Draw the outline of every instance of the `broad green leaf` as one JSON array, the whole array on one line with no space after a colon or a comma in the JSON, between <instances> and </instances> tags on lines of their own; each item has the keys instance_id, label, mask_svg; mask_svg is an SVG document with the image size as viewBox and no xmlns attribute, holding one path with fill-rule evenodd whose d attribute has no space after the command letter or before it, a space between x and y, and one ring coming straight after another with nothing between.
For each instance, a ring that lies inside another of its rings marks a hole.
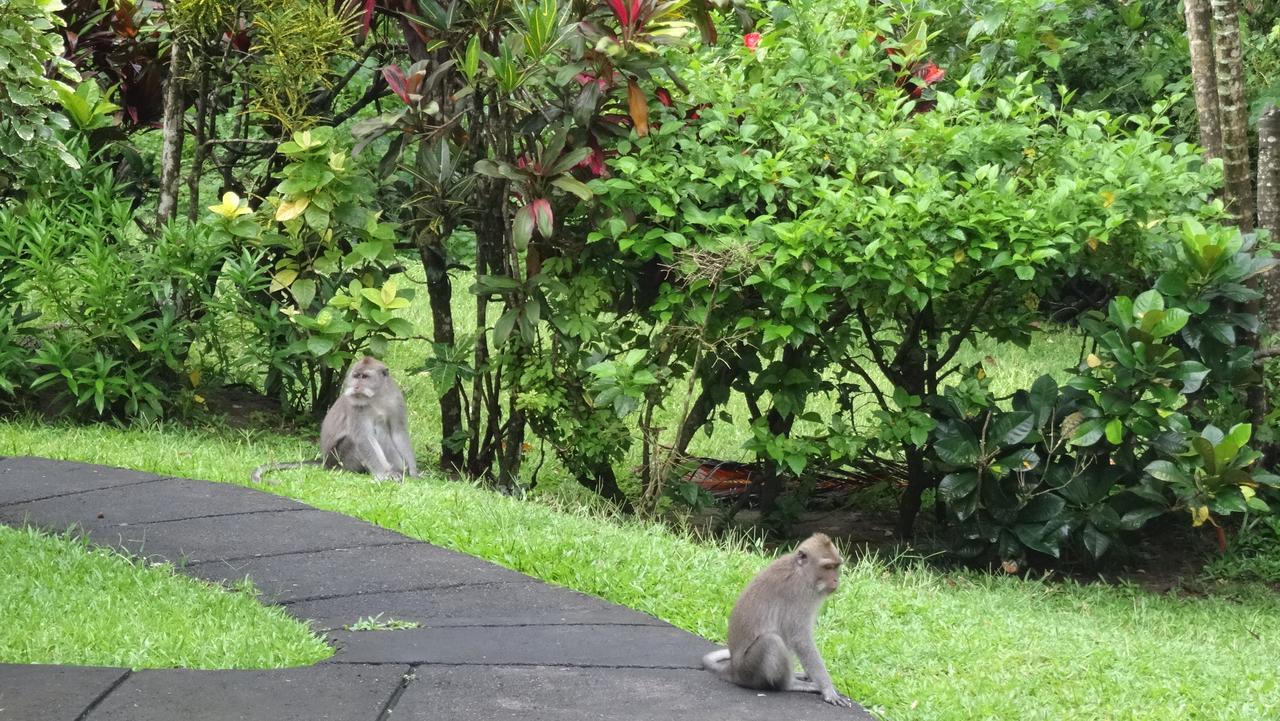
<instances>
[{"instance_id":1,"label":"broad green leaf","mask_svg":"<svg viewBox=\"0 0 1280 721\"><path fill-rule=\"evenodd\" d=\"M1117 446L1121 444L1124 438L1124 424L1120 419L1114 418L1107 422L1105 429L1105 434L1108 441L1113 445Z\"/></svg>"},{"instance_id":2,"label":"broad green leaf","mask_svg":"<svg viewBox=\"0 0 1280 721\"><path fill-rule=\"evenodd\" d=\"M997 416L988 429L987 439L988 443L997 443L1001 445L1012 445L1022 442L1034 428L1035 424L1033 413L1025 411L1011 411Z\"/></svg>"},{"instance_id":3,"label":"broad green leaf","mask_svg":"<svg viewBox=\"0 0 1280 721\"><path fill-rule=\"evenodd\" d=\"M1100 418L1093 418L1083 422L1073 431L1070 443L1076 446L1091 446L1103 437L1106 423L1106 419Z\"/></svg>"},{"instance_id":4,"label":"broad green leaf","mask_svg":"<svg viewBox=\"0 0 1280 721\"><path fill-rule=\"evenodd\" d=\"M309 279L296 280L290 285L289 289L296 302L298 307L304 310L309 308L316 293L316 281Z\"/></svg>"},{"instance_id":5,"label":"broad green leaf","mask_svg":"<svg viewBox=\"0 0 1280 721\"><path fill-rule=\"evenodd\" d=\"M972 470L949 474L942 479L939 486L939 494L948 504L952 504L974 492L978 483L978 474Z\"/></svg>"},{"instance_id":6,"label":"broad green leaf","mask_svg":"<svg viewBox=\"0 0 1280 721\"><path fill-rule=\"evenodd\" d=\"M951 425L943 428L943 434L935 441L934 448L935 452L943 462L955 466L968 466L976 463L978 456L978 440L966 425Z\"/></svg>"},{"instance_id":7,"label":"broad green leaf","mask_svg":"<svg viewBox=\"0 0 1280 721\"><path fill-rule=\"evenodd\" d=\"M1144 472L1157 480L1168 483L1189 483L1190 479L1185 472L1172 462L1165 460L1158 460L1150 463L1144 468Z\"/></svg>"}]
</instances>

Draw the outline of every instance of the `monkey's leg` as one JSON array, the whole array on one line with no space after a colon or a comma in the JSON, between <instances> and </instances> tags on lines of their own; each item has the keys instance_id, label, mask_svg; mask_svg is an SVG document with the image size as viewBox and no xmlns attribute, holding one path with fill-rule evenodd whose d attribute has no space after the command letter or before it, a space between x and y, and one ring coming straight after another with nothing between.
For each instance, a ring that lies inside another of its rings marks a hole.
<instances>
[{"instance_id":1,"label":"monkey's leg","mask_svg":"<svg viewBox=\"0 0 1280 721\"><path fill-rule=\"evenodd\" d=\"M419 476L415 455L409 435L406 427L393 421L390 436L390 440L400 458L400 463L396 468L412 477Z\"/></svg>"},{"instance_id":2,"label":"monkey's leg","mask_svg":"<svg viewBox=\"0 0 1280 721\"><path fill-rule=\"evenodd\" d=\"M727 648L709 652L703 656L702 662L705 669L715 674L724 680L732 682L730 671L730 652Z\"/></svg>"},{"instance_id":3,"label":"monkey's leg","mask_svg":"<svg viewBox=\"0 0 1280 721\"><path fill-rule=\"evenodd\" d=\"M391 465L380 446L370 433L358 443L357 453L361 460L362 465L371 473L376 480L387 480L394 476L395 470Z\"/></svg>"},{"instance_id":4,"label":"monkey's leg","mask_svg":"<svg viewBox=\"0 0 1280 721\"><path fill-rule=\"evenodd\" d=\"M836 690L810 632L807 638L799 638L795 650L805 671L812 681L806 681L791 679L790 689L798 691L820 693L825 702L842 707L852 707L853 703L850 699L842 695ZM790 669L787 674L790 678Z\"/></svg>"},{"instance_id":5,"label":"monkey's leg","mask_svg":"<svg viewBox=\"0 0 1280 721\"><path fill-rule=\"evenodd\" d=\"M745 687L764 690L786 690L791 688L793 668L792 657L783 639L777 633L766 633L757 637L743 652L740 658L735 656L731 661L730 667L734 682Z\"/></svg>"}]
</instances>

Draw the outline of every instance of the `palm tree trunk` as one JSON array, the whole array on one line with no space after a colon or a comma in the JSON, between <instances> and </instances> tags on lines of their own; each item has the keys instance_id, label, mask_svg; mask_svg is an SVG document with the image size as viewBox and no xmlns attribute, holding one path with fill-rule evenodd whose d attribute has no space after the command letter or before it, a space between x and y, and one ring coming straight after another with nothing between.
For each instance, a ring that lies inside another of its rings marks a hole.
<instances>
[{"instance_id":1,"label":"palm tree trunk","mask_svg":"<svg viewBox=\"0 0 1280 721\"><path fill-rule=\"evenodd\" d=\"M1255 226L1255 210L1249 149L1248 127L1239 15L1237 0L1212 0L1216 70L1221 121L1225 200L1242 233L1251 233Z\"/></svg>"},{"instance_id":2,"label":"palm tree trunk","mask_svg":"<svg viewBox=\"0 0 1280 721\"><path fill-rule=\"evenodd\" d=\"M1212 26L1212 10L1209 0L1185 0L1184 6L1198 121L1200 132L1200 141L1208 158L1222 157L1222 136Z\"/></svg>"},{"instance_id":3,"label":"palm tree trunk","mask_svg":"<svg viewBox=\"0 0 1280 721\"><path fill-rule=\"evenodd\" d=\"M1261 115L1258 122L1259 146L1257 185L1258 223L1259 227L1268 231L1273 241L1280 239L1280 108L1273 105ZM1264 296L1263 300L1265 327L1270 333L1280 329L1280 272L1274 269L1264 275L1260 283Z\"/></svg>"}]
</instances>

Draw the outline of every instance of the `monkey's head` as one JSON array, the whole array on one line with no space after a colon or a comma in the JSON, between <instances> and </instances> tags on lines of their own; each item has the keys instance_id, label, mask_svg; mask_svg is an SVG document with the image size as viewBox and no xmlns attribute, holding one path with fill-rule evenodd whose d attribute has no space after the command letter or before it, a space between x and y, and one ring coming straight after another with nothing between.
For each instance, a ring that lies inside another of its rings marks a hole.
<instances>
[{"instance_id":1,"label":"monkey's head","mask_svg":"<svg viewBox=\"0 0 1280 721\"><path fill-rule=\"evenodd\" d=\"M352 366L348 374L344 391L345 395L358 402L371 399L378 395L389 375L389 371L385 364L371 357L366 356Z\"/></svg>"},{"instance_id":2,"label":"monkey's head","mask_svg":"<svg viewBox=\"0 0 1280 721\"><path fill-rule=\"evenodd\" d=\"M797 571L810 580L812 590L819 595L828 595L838 590L840 571L843 561L837 549L828 536L822 533L815 533L799 545L794 555Z\"/></svg>"}]
</instances>

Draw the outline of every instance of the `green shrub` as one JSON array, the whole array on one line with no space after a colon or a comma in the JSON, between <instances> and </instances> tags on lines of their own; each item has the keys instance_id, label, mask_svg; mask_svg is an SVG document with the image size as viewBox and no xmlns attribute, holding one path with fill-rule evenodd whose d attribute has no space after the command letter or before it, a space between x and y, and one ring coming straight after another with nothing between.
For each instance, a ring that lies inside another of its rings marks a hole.
<instances>
[{"instance_id":1,"label":"green shrub","mask_svg":"<svg viewBox=\"0 0 1280 721\"><path fill-rule=\"evenodd\" d=\"M53 151L68 165L78 166L79 160L65 149L57 131L70 127L66 117L54 110L58 99L57 90L65 87L60 80L79 80L70 62L62 58L63 41L56 31L62 21L53 13L62 7L60 0L7 0L0 7L0 200L19 182L25 170L41 152ZM46 66L52 70L51 75L46 75Z\"/></svg>"},{"instance_id":2,"label":"green shrub","mask_svg":"<svg viewBox=\"0 0 1280 721\"><path fill-rule=\"evenodd\" d=\"M209 292L208 279L221 260L223 245L200 228L174 223L150 238L134 220L134 207L114 178L110 167L86 161L74 181L50 183L50 193L30 198L11 212L0 214L0 265L7 269L0 286L21 300L8 305L19 321L0 324L6 334L23 334L22 351L29 373L8 378L8 386L22 387L25 399L54 398L52 408L79 415L131 418L162 415L174 408L166 399L180 399L184 387L189 389L187 362Z\"/></svg>"},{"instance_id":3,"label":"green shrub","mask_svg":"<svg viewBox=\"0 0 1280 721\"><path fill-rule=\"evenodd\" d=\"M1207 228L1188 220L1182 230L1182 243L1170 251L1156 287L1135 297L1115 297L1104 314L1092 311L1081 322L1095 347L1062 391L1048 375L1013 397L1011 410L1000 409L981 381L974 378L951 389L935 405L934 453L944 476L938 492L953 520L953 548L967 557L990 551L1003 560L1024 562L1029 550L1057 557L1071 549L1093 558L1101 558L1126 531L1135 531L1155 517L1171 511L1186 512L1195 527L1209 522L1221 530L1219 518L1233 514L1271 512L1265 496L1276 497L1280 479L1258 468L1261 453L1249 447L1252 432L1245 403L1246 388L1258 382L1251 347L1236 342L1241 333L1257 331L1257 317L1239 312L1238 303L1259 297L1246 282L1274 265L1272 259L1254 257L1252 244L1231 228Z\"/></svg>"},{"instance_id":4,"label":"green shrub","mask_svg":"<svg viewBox=\"0 0 1280 721\"><path fill-rule=\"evenodd\" d=\"M205 224L214 239L229 249L217 309L229 323L247 324L251 336L239 339L233 348L219 341L218 354L225 366L266 370L266 389L296 409L325 408L336 398L343 370L360 351L383 355L389 339L412 335L412 325L395 313L408 305L414 291L398 287L389 270L396 262L394 226L380 220L373 203L376 187L366 170L356 165L332 128L322 127L296 134L278 150L286 159L276 191L256 211L232 192L211 209Z\"/></svg>"},{"instance_id":5,"label":"green shrub","mask_svg":"<svg viewBox=\"0 0 1280 721\"><path fill-rule=\"evenodd\" d=\"M1149 287L1151 266L1178 240L1176 218L1221 215L1206 195L1218 178L1192 145L1171 143L1163 105L1152 116L1119 116L1058 108L1039 94L1030 74L981 82L959 69L939 83L919 17L889 16L880 4L860 1L772 3L759 46L726 58L694 57L686 75L696 120L675 108L611 164L618 176L592 185L612 215L593 236L639 266L659 265L661 286L645 318L662 326L641 365L658 379L671 376L667 369L696 366L709 338L721 342L699 380L716 409L734 392L745 395L754 435L748 447L778 475L845 463L866 452L905 458L911 483L903 501L900 531L909 534L922 494L936 479L926 464L933 425L926 401L942 394L961 346L978 336L1025 344L1039 315L1038 299L1053 291L1065 274L1082 274L1128 290ZM815 397L827 396L840 411L823 417L807 408ZM716 280L706 277L709 259L729 258Z\"/></svg>"}]
</instances>

